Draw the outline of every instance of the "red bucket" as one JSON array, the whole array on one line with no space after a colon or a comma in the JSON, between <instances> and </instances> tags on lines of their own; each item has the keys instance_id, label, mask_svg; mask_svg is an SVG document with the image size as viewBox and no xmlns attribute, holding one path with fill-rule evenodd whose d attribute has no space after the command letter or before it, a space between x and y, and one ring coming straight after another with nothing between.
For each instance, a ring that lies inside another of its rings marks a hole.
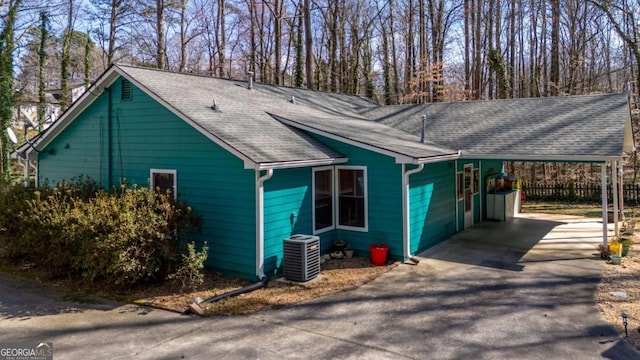
<instances>
[{"instance_id":1,"label":"red bucket","mask_svg":"<svg viewBox=\"0 0 640 360\"><path fill-rule=\"evenodd\" d=\"M377 266L382 266L386 264L387 260L387 255L389 246L384 244L369 244L370 252L370 259L371 263Z\"/></svg>"}]
</instances>

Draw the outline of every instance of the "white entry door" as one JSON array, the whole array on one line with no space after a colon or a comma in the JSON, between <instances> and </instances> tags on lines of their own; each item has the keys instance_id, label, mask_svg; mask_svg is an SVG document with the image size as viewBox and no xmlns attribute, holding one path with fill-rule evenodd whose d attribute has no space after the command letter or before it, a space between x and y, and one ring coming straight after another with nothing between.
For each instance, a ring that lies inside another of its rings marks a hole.
<instances>
[{"instance_id":1,"label":"white entry door","mask_svg":"<svg viewBox=\"0 0 640 360\"><path fill-rule=\"evenodd\" d=\"M473 225L474 216L473 211L474 208L473 203L473 164L466 164L464 167L464 227L465 229Z\"/></svg>"}]
</instances>

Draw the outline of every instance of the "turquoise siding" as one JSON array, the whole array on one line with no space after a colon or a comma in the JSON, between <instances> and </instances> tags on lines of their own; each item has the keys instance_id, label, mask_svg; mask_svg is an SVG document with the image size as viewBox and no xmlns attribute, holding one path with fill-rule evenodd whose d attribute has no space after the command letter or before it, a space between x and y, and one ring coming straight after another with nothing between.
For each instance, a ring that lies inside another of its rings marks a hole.
<instances>
[{"instance_id":1,"label":"turquoise siding","mask_svg":"<svg viewBox=\"0 0 640 360\"><path fill-rule=\"evenodd\" d=\"M348 157L349 162L341 165L350 166L366 166L367 170L368 222L368 232L339 229L331 230L320 235L323 249L327 251L331 249L333 240L338 239L344 240L354 248L357 256L369 256L369 244L376 243L383 243L389 245L389 256L393 259L400 259L402 255L402 181L401 164L396 164L394 158L373 152L320 136L315 136L320 140ZM308 178L311 179L311 171ZM312 224L309 222L309 230Z\"/></svg>"},{"instance_id":2,"label":"turquoise siding","mask_svg":"<svg viewBox=\"0 0 640 360\"><path fill-rule=\"evenodd\" d=\"M128 101L120 101L120 83L118 79L111 87L112 95L111 114L108 113L108 89L40 154L39 169L40 181L47 179L52 183L82 175L89 176L103 185L117 184L123 179L128 185L149 186L150 169L177 169L178 196L203 216L202 232L194 235L197 242L207 241L210 251L206 265L255 280L255 171L244 169L242 161L214 143L140 90L132 85L133 98ZM55 155L48 155L48 149L55 149ZM111 142L107 137L111 132Z\"/></svg>"},{"instance_id":3,"label":"turquoise siding","mask_svg":"<svg viewBox=\"0 0 640 360\"><path fill-rule=\"evenodd\" d=\"M445 162L425 165L424 169L420 172L410 176L410 236L412 253L418 253L446 239L455 233L455 203L453 197L455 193L454 168L454 161Z\"/></svg>"},{"instance_id":4,"label":"turquoise siding","mask_svg":"<svg viewBox=\"0 0 640 360\"><path fill-rule=\"evenodd\" d=\"M284 239L294 234L312 234L312 170L308 168L298 168L290 169L275 170L272 178L264 183L264 209L265 271L267 275L273 274L282 264L282 244Z\"/></svg>"},{"instance_id":5,"label":"turquoise siding","mask_svg":"<svg viewBox=\"0 0 640 360\"><path fill-rule=\"evenodd\" d=\"M102 176L106 176L101 165L105 159L100 153L106 139L106 134L101 138L101 130L107 124L108 96L105 92L97 99L72 123L65 129L62 135L55 138L45 151L39 153L38 170L38 183L42 185L48 183L53 184L83 175L99 182Z\"/></svg>"}]
</instances>

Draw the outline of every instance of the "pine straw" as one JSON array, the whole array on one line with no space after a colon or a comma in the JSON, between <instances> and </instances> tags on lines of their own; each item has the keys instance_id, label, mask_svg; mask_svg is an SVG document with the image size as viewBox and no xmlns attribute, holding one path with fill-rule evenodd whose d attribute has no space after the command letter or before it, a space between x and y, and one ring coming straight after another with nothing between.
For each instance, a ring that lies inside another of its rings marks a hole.
<instances>
[{"instance_id":1,"label":"pine straw","mask_svg":"<svg viewBox=\"0 0 640 360\"><path fill-rule=\"evenodd\" d=\"M205 310L206 315L213 316L245 314L267 309L271 309L320 298L331 294L354 289L374 279L399 264L394 263L383 266L375 266L370 263L368 258L355 257L350 259L334 259L324 263L319 277L305 284L299 284L287 281L280 277L272 278L266 288L259 289L245 294L227 298L215 303L200 304ZM251 282L229 277L216 273L208 273L201 291L182 293L175 283L152 289L148 289L143 293L130 294L128 297L136 299L135 303L142 304L179 312L183 312L196 298L207 299L249 285Z\"/></svg>"}]
</instances>

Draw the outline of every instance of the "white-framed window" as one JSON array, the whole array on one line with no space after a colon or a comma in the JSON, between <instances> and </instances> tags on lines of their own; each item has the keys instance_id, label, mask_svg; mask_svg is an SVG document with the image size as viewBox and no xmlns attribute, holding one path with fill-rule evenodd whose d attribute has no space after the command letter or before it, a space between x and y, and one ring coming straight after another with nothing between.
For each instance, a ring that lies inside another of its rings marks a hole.
<instances>
[{"instance_id":1,"label":"white-framed window","mask_svg":"<svg viewBox=\"0 0 640 360\"><path fill-rule=\"evenodd\" d=\"M335 176L336 190L336 210L337 228L342 229L361 231L368 231L368 209L367 178L366 167L360 166L336 166Z\"/></svg>"},{"instance_id":2,"label":"white-framed window","mask_svg":"<svg viewBox=\"0 0 640 360\"><path fill-rule=\"evenodd\" d=\"M162 193L170 192L175 200L177 197L177 171L174 169L150 169L150 184L151 188Z\"/></svg>"},{"instance_id":3,"label":"white-framed window","mask_svg":"<svg viewBox=\"0 0 640 360\"><path fill-rule=\"evenodd\" d=\"M312 180L313 192L313 229L315 234L330 230L335 228L334 223L334 185L333 167L321 167L313 169L313 176Z\"/></svg>"}]
</instances>

